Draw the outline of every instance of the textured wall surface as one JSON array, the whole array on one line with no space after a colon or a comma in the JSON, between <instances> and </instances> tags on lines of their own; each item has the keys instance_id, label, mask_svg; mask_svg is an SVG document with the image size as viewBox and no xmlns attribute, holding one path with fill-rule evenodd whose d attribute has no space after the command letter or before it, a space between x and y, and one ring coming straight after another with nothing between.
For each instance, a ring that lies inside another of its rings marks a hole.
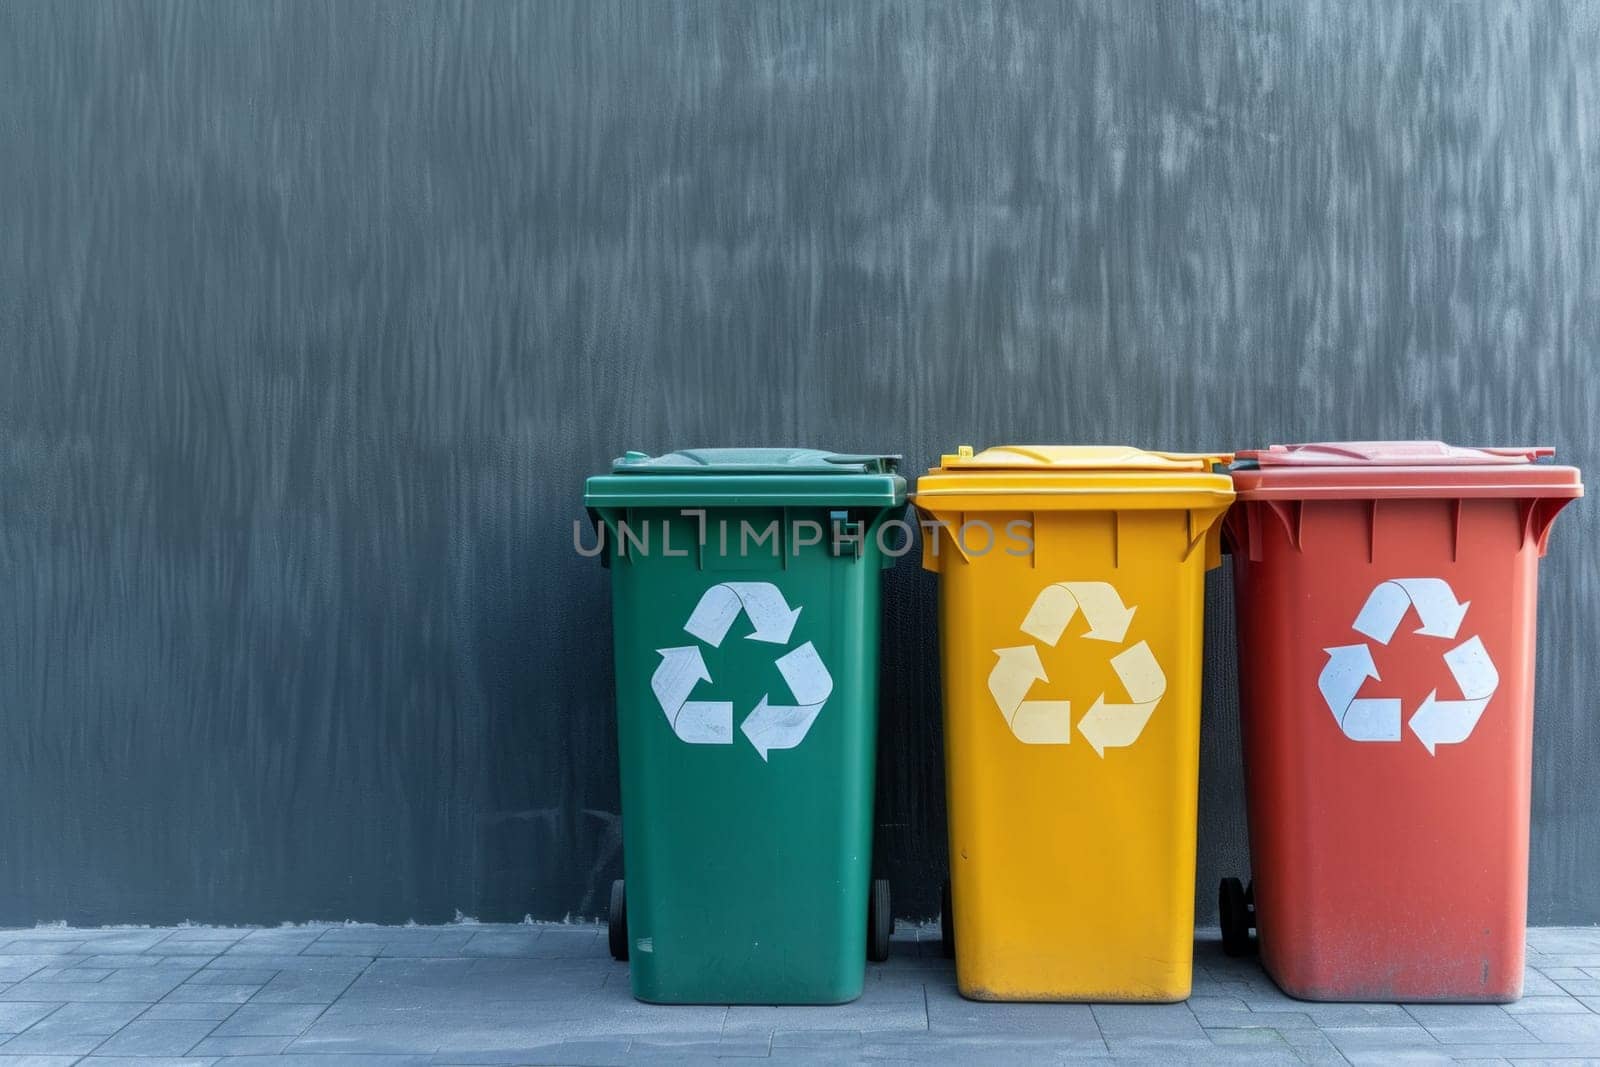
<instances>
[{"instance_id":1,"label":"textured wall surface","mask_svg":"<svg viewBox=\"0 0 1600 1067\"><path fill-rule=\"evenodd\" d=\"M1461 443L1552 443L1579 466L1600 460L1600 8L1583 4L690 4L46 3L0 5L0 924L595 915L620 864L606 575L569 548L584 478L625 448L776 443L904 452L913 473L957 443L1055 439L1205 449L1314 438L1439 437ZM1534 921L1600 922L1600 672L1596 658L1600 507L1584 502L1558 522L1542 588L1532 869ZM932 581L908 559L888 577L878 847L905 914L934 913L945 852ZM1246 867L1226 572L1212 575L1202 773L1200 915L1210 915L1216 875Z\"/></svg>"}]
</instances>

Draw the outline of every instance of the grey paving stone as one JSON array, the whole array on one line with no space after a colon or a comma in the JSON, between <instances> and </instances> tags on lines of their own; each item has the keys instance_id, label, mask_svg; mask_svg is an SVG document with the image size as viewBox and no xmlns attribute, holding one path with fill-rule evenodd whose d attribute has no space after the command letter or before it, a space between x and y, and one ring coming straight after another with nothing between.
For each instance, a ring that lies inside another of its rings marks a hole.
<instances>
[{"instance_id":1,"label":"grey paving stone","mask_svg":"<svg viewBox=\"0 0 1600 1067\"><path fill-rule=\"evenodd\" d=\"M1501 1006L1504 1011L1513 1016L1533 1014L1584 1014L1591 1010L1581 999L1563 995L1532 995Z\"/></svg>"},{"instance_id":2,"label":"grey paving stone","mask_svg":"<svg viewBox=\"0 0 1600 1067\"><path fill-rule=\"evenodd\" d=\"M371 1011L361 1011L346 1019L329 1019L326 1014L304 1034L292 1040L292 1051L298 1054L434 1055L448 1037L456 1049L481 1049L483 1043L474 1039L466 1027L453 1028L441 1021L434 1011L419 1011L420 1019L408 1013L376 1018ZM525 1036L522 1046L539 1044L539 1034Z\"/></svg>"},{"instance_id":3,"label":"grey paving stone","mask_svg":"<svg viewBox=\"0 0 1600 1067\"><path fill-rule=\"evenodd\" d=\"M1187 1064L1262 1064L1275 1065L1300 1063L1298 1057L1285 1046L1254 1050L1236 1047L1223 1047L1213 1044L1203 1033L1199 1039L1170 1036L1107 1036L1105 1042L1112 1057L1119 1060L1129 1060L1141 1063L1169 1062Z\"/></svg>"},{"instance_id":4,"label":"grey paving stone","mask_svg":"<svg viewBox=\"0 0 1600 1067\"><path fill-rule=\"evenodd\" d=\"M308 1053L296 1052L292 1045L282 1052L275 1055L231 1055L224 1061L228 1067L429 1067L433 1062L432 1057L427 1055L366 1054L354 1053Z\"/></svg>"},{"instance_id":5,"label":"grey paving stone","mask_svg":"<svg viewBox=\"0 0 1600 1067\"><path fill-rule=\"evenodd\" d=\"M728 1008L723 1033L732 1036L766 1034L778 1029L789 1030L817 1029L830 1030L853 1030L868 1033L883 1031L915 1032L922 1033L928 1031L928 1017L924 997L914 990L908 990L904 996L884 992L875 997L864 996L849 1004L834 1006L737 1006Z\"/></svg>"},{"instance_id":6,"label":"grey paving stone","mask_svg":"<svg viewBox=\"0 0 1600 1067\"><path fill-rule=\"evenodd\" d=\"M1270 1012L1220 1013L1197 1011L1196 1018L1206 1029L1273 1029L1281 1032L1297 1030L1315 1030L1318 1026L1311 1016L1302 1013L1284 1012Z\"/></svg>"},{"instance_id":7,"label":"grey paving stone","mask_svg":"<svg viewBox=\"0 0 1600 1067\"><path fill-rule=\"evenodd\" d=\"M73 952L95 955L130 953L142 953L152 949L171 934L168 929L153 930L137 930L95 933Z\"/></svg>"},{"instance_id":8,"label":"grey paving stone","mask_svg":"<svg viewBox=\"0 0 1600 1067\"><path fill-rule=\"evenodd\" d=\"M1321 1030L1279 1030L1279 1034L1292 1049L1303 1064L1324 1065L1333 1065L1343 1067L1348 1062L1344 1056L1326 1035Z\"/></svg>"},{"instance_id":9,"label":"grey paving stone","mask_svg":"<svg viewBox=\"0 0 1600 1067\"><path fill-rule=\"evenodd\" d=\"M1559 995L1565 993L1554 981L1533 967L1529 967L1524 974L1523 996Z\"/></svg>"},{"instance_id":10,"label":"grey paving stone","mask_svg":"<svg viewBox=\"0 0 1600 1067\"><path fill-rule=\"evenodd\" d=\"M187 979L186 985L212 984L239 985L253 984L263 985L274 979L280 973L275 969L245 968L232 969L206 968L197 972Z\"/></svg>"},{"instance_id":11,"label":"grey paving stone","mask_svg":"<svg viewBox=\"0 0 1600 1067\"><path fill-rule=\"evenodd\" d=\"M165 1002L218 1003L241 1004L250 999L262 986L253 984L233 984L213 983L199 985L185 984L175 987L163 998Z\"/></svg>"},{"instance_id":12,"label":"grey paving stone","mask_svg":"<svg viewBox=\"0 0 1600 1067\"><path fill-rule=\"evenodd\" d=\"M331 941L318 941L307 944L299 953L308 956L357 957L373 958L382 955L389 942L379 940L373 941L352 941L335 940Z\"/></svg>"},{"instance_id":13,"label":"grey paving stone","mask_svg":"<svg viewBox=\"0 0 1600 1067\"><path fill-rule=\"evenodd\" d=\"M778 1029L773 1032L771 1046L775 1054L782 1049L816 1049L844 1053L860 1048L864 1042L862 1032L853 1030L790 1030Z\"/></svg>"},{"instance_id":14,"label":"grey paving stone","mask_svg":"<svg viewBox=\"0 0 1600 1067\"><path fill-rule=\"evenodd\" d=\"M245 1055L261 1055L274 1056L282 1052L288 1045L291 1039L282 1037L248 1036L206 1038L194 1047L193 1054L203 1056L235 1057Z\"/></svg>"},{"instance_id":15,"label":"grey paving stone","mask_svg":"<svg viewBox=\"0 0 1600 1067\"><path fill-rule=\"evenodd\" d=\"M385 926L368 923L348 923L304 928L308 931L315 933L318 940L352 940L365 941L382 940L389 936L399 934L409 928L403 927ZM438 930L442 927L416 927L410 929L425 930Z\"/></svg>"},{"instance_id":16,"label":"grey paving stone","mask_svg":"<svg viewBox=\"0 0 1600 1067\"><path fill-rule=\"evenodd\" d=\"M869 1039L852 1062L915 1065L951 1064L966 1067L976 1064L986 1067L1037 1067L1041 1064L1065 1064L1085 1062L1110 1062L1111 1057L1102 1041L1087 1046L1025 1042L1001 1046L991 1040L981 1041L957 1038L924 1036L920 1038L880 1042ZM833 1067L841 1061L831 1053L787 1050L780 1056L774 1052L773 1060L787 1065L800 1064Z\"/></svg>"},{"instance_id":17,"label":"grey paving stone","mask_svg":"<svg viewBox=\"0 0 1600 1067\"><path fill-rule=\"evenodd\" d=\"M43 981L84 982L95 982L116 973L112 970L80 967L45 967L33 973L30 977Z\"/></svg>"},{"instance_id":18,"label":"grey paving stone","mask_svg":"<svg viewBox=\"0 0 1600 1067\"><path fill-rule=\"evenodd\" d=\"M579 929L544 929L530 950L532 958L603 958L608 956L608 950L600 930L593 928Z\"/></svg>"},{"instance_id":19,"label":"grey paving stone","mask_svg":"<svg viewBox=\"0 0 1600 1067\"><path fill-rule=\"evenodd\" d=\"M1114 1037L1175 1038L1202 1042L1209 1049L1210 1043L1194 1014L1185 1003L1173 1004L1093 1004L1093 1015L1101 1032L1108 1040Z\"/></svg>"},{"instance_id":20,"label":"grey paving stone","mask_svg":"<svg viewBox=\"0 0 1600 1067\"><path fill-rule=\"evenodd\" d=\"M132 1057L92 1055L79 1062L87 1067L209 1067L217 1061L214 1057Z\"/></svg>"},{"instance_id":21,"label":"grey paving stone","mask_svg":"<svg viewBox=\"0 0 1600 1067\"><path fill-rule=\"evenodd\" d=\"M95 1050L98 1054L124 1056L184 1056L216 1026L214 1022L203 1020L141 1019L133 1021L108 1039Z\"/></svg>"},{"instance_id":22,"label":"grey paving stone","mask_svg":"<svg viewBox=\"0 0 1600 1067\"><path fill-rule=\"evenodd\" d=\"M628 1061L629 1040L614 1039L568 1041L516 1049L479 1051L454 1051L422 1058L425 1063L441 1065L507 1064L556 1065L575 1067L606 1067ZM403 1063L412 1057L394 1057L392 1061ZM342 1067L342 1064L329 1063L328 1067Z\"/></svg>"},{"instance_id":23,"label":"grey paving stone","mask_svg":"<svg viewBox=\"0 0 1600 1067\"><path fill-rule=\"evenodd\" d=\"M84 957L73 957L78 961L75 966L120 970L143 969L154 969L159 966L163 957L153 954L97 954Z\"/></svg>"},{"instance_id":24,"label":"grey paving stone","mask_svg":"<svg viewBox=\"0 0 1600 1067\"><path fill-rule=\"evenodd\" d=\"M274 1036L297 1037L322 1013L323 1007L319 1005L285 1004L257 1004L252 1002L241 1007L213 1031L213 1036L220 1037L248 1036L257 1037Z\"/></svg>"},{"instance_id":25,"label":"grey paving stone","mask_svg":"<svg viewBox=\"0 0 1600 1067\"><path fill-rule=\"evenodd\" d=\"M46 1003L0 1003L0 1032L15 1034L28 1028L63 1006L63 1002Z\"/></svg>"},{"instance_id":26,"label":"grey paving stone","mask_svg":"<svg viewBox=\"0 0 1600 1067\"><path fill-rule=\"evenodd\" d=\"M176 1002L164 1001L148 1006L141 1018L155 1020L163 1019L204 1020L219 1022L228 1017L238 1008L238 1004L230 1003L200 1002Z\"/></svg>"},{"instance_id":27,"label":"grey paving stone","mask_svg":"<svg viewBox=\"0 0 1600 1067\"><path fill-rule=\"evenodd\" d=\"M46 968L62 966L62 961L71 959L71 957L41 956L14 956L12 957L0 957L0 981L11 983L25 979Z\"/></svg>"},{"instance_id":28,"label":"grey paving stone","mask_svg":"<svg viewBox=\"0 0 1600 1067\"><path fill-rule=\"evenodd\" d=\"M244 928L197 926L173 928L163 942L163 945L192 942L217 943L229 943L242 939L256 928Z\"/></svg>"},{"instance_id":29,"label":"grey paving stone","mask_svg":"<svg viewBox=\"0 0 1600 1067\"><path fill-rule=\"evenodd\" d=\"M282 972L267 982L251 1000L255 1003L303 1004L330 1004L355 981L356 975L346 973L301 972Z\"/></svg>"},{"instance_id":30,"label":"grey paving stone","mask_svg":"<svg viewBox=\"0 0 1600 1067\"><path fill-rule=\"evenodd\" d=\"M1600 996L1600 979L1586 977L1581 979L1556 979L1557 984L1568 994L1576 996Z\"/></svg>"},{"instance_id":31,"label":"grey paving stone","mask_svg":"<svg viewBox=\"0 0 1600 1067\"><path fill-rule=\"evenodd\" d=\"M30 1030L10 1039L0 1046L0 1055L33 1054L66 1055L79 1056L89 1053L105 1040L105 1036L64 1034L46 1031Z\"/></svg>"},{"instance_id":32,"label":"grey paving stone","mask_svg":"<svg viewBox=\"0 0 1600 1067\"><path fill-rule=\"evenodd\" d=\"M1451 1027L1428 1027L1429 1032L1441 1044L1451 1049L1454 1056L1465 1054L1464 1046L1497 1046L1508 1043L1525 1042L1530 1040L1531 1035L1524 1036L1497 1028ZM1487 1053L1493 1049L1483 1049Z\"/></svg>"},{"instance_id":33,"label":"grey paving stone","mask_svg":"<svg viewBox=\"0 0 1600 1067\"><path fill-rule=\"evenodd\" d=\"M486 959L464 960L414 960L376 960L340 998L341 1005L384 1007L411 1002L423 995L440 1008L480 1009L489 1004L525 1005L536 1000L545 1007L563 1000L576 1005L580 1013L593 1012L593 997L601 990L609 966L599 961L554 961ZM614 996L633 1002L622 987Z\"/></svg>"},{"instance_id":34,"label":"grey paving stone","mask_svg":"<svg viewBox=\"0 0 1600 1067\"><path fill-rule=\"evenodd\" d=\"M1331 1026L1322 1028L1322 1032L1347 1058L1353 1053L1375 1051L1400 1053L1408 1051L1424 1051L1434 1055L1446 1055L1444 1049L1427 1029L1414 1022L1404 1026L1358 1027Z\"/></svg>"},{"instance_id":35,"label":"grey paving stone","mask_svg":"<svg viewBox=\"0 0 1600 1067\"><path fill-rule=\"evenodd\" d=\"M1403 1009L1417 1022L1430 1030L1444 1028L1499 1029L1520 1038L1527 1032L1500 1005L1430 1004L1406 1004Z\"/></svg>"},{"instance_id":36,"label":"grey paving stone","mask_svg":"<svg viewBox=\"0 0 1600 1067\"><path fill-rule=\"evenodd\" d=\"M464 955L473 956L504 957L532 957L533 947L540 935L536 932L507 932L475 933L464 948Z\"/></svg>"},{"instance_id":37,"label":"grey paving stone","mask_svg":"<svg viewBox=\"0 0 1600 1067\"><path fill-rule=\"evenodd\" d=\"M1369 1028L1378 1027L1403 1027L1416 1024L1414 1020L1401 1005L1374 1003L1327 1003L1290 1000L1285 1004L1274 1002L1258 1005L1252 1001L1252 1010L1266 1014L1286 1013L1306 1016L1320 1027Z\"/></svg>"},{"instance_id":38,"label":"grey paving stone","mask_svg":"<svg viewBox=\"0 0 1600 1067\"><path fill-rule=\"evenodd\" d=\"M1600 1057L1600 1015L1550 1014L1534 1014L1517 1017L1520 1025L1540 1041L1567 1043L1593 1043L1596 1057Z\"/></svg>"},{"instance_id":39,"label":"grey paving stone","mask_svg":"<svg viewBox=\"0 0 1600 1067\"><path fill-rule=\"evenodd\" d=\"M1226 1028L1213 1030L1207 1029L1206 1034L1213 1044L1222 1047L1276 1052L1286 1058L1298 1058L1282 1035L1278 1031L1268 1028Z\"/></svg>"},{"instance_id":40,"label":"grey paving stone","mask_svg":"<svg viewBox=\"0 0 1600 1067\"><path fill-rule=\"evenodd\" d=\"M52 940L18 940L0 947L0 956L19 955L35 955L70 954L83 946L84 941Z\"/></svg>"},{"instance_id":41,"label":"grey paving stone","mask_svg":"<svg viewBox=\"0 0 1600 1067\"><path fill-rule=\"evenodd\" d=\"M75 1055L56 1055L32 1054L6 1055L0 1048L0 1067L69 1067L79 1061L79 1057Z\"/></svg>"},{"instance_id":42,"label":"grey paving stone","mask_svg":"<svg viewBox=\"0 0 1600 1067\"><path fill-rule=\"evenodd\" d=\"M1526 942L1531 949L1544 954L1560 954L1590 952L1600 953L1600 928L1554 927L1534 927L1527 929Z\"/></svg>"},{"instance_id":43,"label":"grey paving stone","mask_svg":"<svg viewBox=\"0 0 1600 1067\"><path fill-rule=\"evenodd\" d=\"M383 944L378 956L391 957L455 958L462 955L471 935L464 934L452 935L433 939L409 938L389 941Z\"/></svg>"},{"instance_id":44,"label":"grey paving stone","mask_svg":"<svg viewBox=\"0 0 1600 1067\"><path fill-rule=\"evenodd\" d=\"M0 994L0 1000L52 1000L56 1001L85 1000L101 1001L112 1000L155 1002L177 988L185 978L184 973L168 974L152 971L134 976L116 975L97 982L44 982L31 979L17 984Z\"/></svg>"},{"instance_id":45,"label":"grey paving stone","mask_svg":"<svg viewBox=\"0 0 1600 1067\"><path fill-rule=\"evenodd\" d=\"M650 1060L683 1058L721 1060L745 1058L767 1058L771 1054L770 1036L751 1036L733 1039L723 1038L713 1040L677 1041L670 1038L633 1038L630 1042L628 1052L630 1056Z\"/></svg>"},{"instance_id":46,"label":"grey paving stone","mask_svg":"<svg viewBox=\"0 0 1600 1067\"><path fill-rule=\"evenodd\" d=\"M1576 968L1583 970L1600 966L1600 952L1579 953L1544 956L1538 968L1543 971L1549 968Z\"/></svg>"},{"instance_id":47,"label":"grey paving stone","mask_svg":"<svg viewBox=\"0 0 1600 1067\"><path fill-rule=\"evenodd\" d=\"M167 954L156 956L157 962L155 967L165 969L180 969L197 970L207 967L217 957L214 955L189 953L183 954ZM150 954L132 958L147 958ZM169 947L164 944L160 947L164 949Z\"/></svg>"},{"instance_id":48,"label":"grey paving stone","mask_svg":"<svg viewBox=\"0 0 1600 1067\"><path fill-rule=\"evenodd\" d=\"M1064 1040L1098 1040L1100 1036L1093 1009L1088 1004L1042 1003L979 1003L962 998L952 990L930 990L926 998L927 1029L934 1034L993 1035L998 1038L1026 1036L1032 1038L1052 1037Z\"/></svg>"},{"instance_id":49,"label":"grey paving stone","mask_svg":"<svg viewBox=\"0 0 1600 1067\"><path fill-rule=\"evenodd\" d=\"M1433 1049L1409 1047L1397 1048L1364 1049L1342 1052L1345 1061L1353 1067L1392 1067L1397 1064L1444 1064L1456 1062L1453 1056L1441 1049Z\"/></svg>"},{"instance_id":50,"label":"grey paving stone","mask_svg":"<svg viewBox=\"0 0 1600 1067\"><path fill-rule=\"evenodd\" d=\"M366 969L372 962L372 957L336 957L270 953L246 953L234 954L230 951L212 960L207 966L207 970L238 969L272 969L283 972L336 973L355 975Z\"/></svg>"},{"instance_id":51,"label":"grey paving stone","mask_svg":"<svg viewBox=\"0 0 1600 1067\"><path fill-rule=\"evenodd\" d=\"M540 1063L697 1062L717 1056L767 1058L787 1063L869 1062L1027 1064L1107 1058L1208 1063L1350 1062L1600 1058L1600 991L1572 995L1564 985L1600 981L1600 932L1556 931L1529 953L1525 1000L1508 1006L1315 1004L1284 997L1254 960L1228 960L1206 942L1197 943L1194 994L1187 1006L983 1004L963 1000L955 991L952 969L920 927L900 924L891 962L869 968L862 1000L839 1008L676 1008L639 1004L628 993L626 966L608 960L600 926L300 927L253 931L167 930L74 931L59 927L0 937L14 951L0 955L0 1037L28 1055L75 1057L89 1040L106 1041L84 1063L111 1061L118 1042L162 1037L148 1027L173 1024L205 1031L192 1050L134 1056L147 1067L164 1056L265 1058L287 1051L275 1064L377 1064L401 1056L409 1063ZM145 1012L107 1039L101 1033L140 1009ZM34 1013L11 1030L5 1012ZM352 955L308 955L314 944ZM13 1063L10 1046L0 1044L0 1067ZM75 945L69 953L24 950ZM244 999L243 1017L228 1018Z\"/></svg>"},{"instance_id":52,"label":"grey paving stone","mask_svg":"<svg viewBox=\"0 0 1600 1067\"><path fill-rule=\"evenodd\" d=\"M276 930L256 930L229 946L223 955L243 955L260 954L297 955L318 940L318 932L310 930Z\"/></svg>"},{"instance_id":53,"label":"grey paving stone","mask_svg":"<svg viewBox=\"0 0 1600 1067\"><path fill-rule=\"evenodd\" d=\"M1591 1067L1600 1062L1600 1050L1593 1042L1577 1043L1538 1043L1518 1045L1499 1045L1476 1049L1470 1054L1465 1053L1455 1058L1455 1062L1460 1062L1472 1054L1489 1055L1500 1061L1519 1065L1542 1064Z\"/></svg>"},{"instance_id":54,"label":"grey paving stone","mask_svg":"<svg viewBox=\"0 0 1600 1067\"><path fill-rule=\"evenodd\" d=\"M141 1004L109 1003L67 1003L28 1029L27 1034L45 1032L74 1036L109 1036L141 1014L146 1008Z\"/></svg>"}]
</instances>

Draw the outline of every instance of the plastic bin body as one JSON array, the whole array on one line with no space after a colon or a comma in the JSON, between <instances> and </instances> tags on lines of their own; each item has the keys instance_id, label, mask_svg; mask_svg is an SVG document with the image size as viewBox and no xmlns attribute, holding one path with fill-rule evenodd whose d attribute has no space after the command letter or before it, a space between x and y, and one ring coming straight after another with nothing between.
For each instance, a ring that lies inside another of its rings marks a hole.
<instances>
[{"instance_id":1,"label":"plastic bin body","mask_svg":"<svg viewBox=\"0 0 1600 1067\"><path fill-rule=\"evenodd\" d=\"M964 997L986 1000L1177 1001L1191 988L1200 677L1205 572L1219 560L1217 523L1232 499L1230 480L1210 470L1221 457L1164 455L1131 449L1019 446L950 456L921 480L913 497L923 521L949 524L924 540L924 565L938 573L950 857L958 985ZM1027 551L1006 534L1030 529ZM997 543L983 553L984 527L993 527Z\"/></svg>"},{"instance_id":2,"label":"plastic bin body","mask_svg":"<svg viewBox=\"0 0 1600 1067\"><path fill-rule=\"evenodd\" d=\"M631 983L637 998L660 1003L826 1004L859 996L864 979L867 896L871 870L881 569L892 561L879 550L877 526L903 511L904 486L891 457L840 457L802 450L756 449L679 452L655 460L631 454L588 483L587 504L605 529L613 595L615 677ZM831 535L835 517L862 535L853 542ZM825 529L821 544L807 545L810 521ZM636 544L636 531L649 528L649 550ZM703 509L706 537L701 545L701 518L682 509ZM754 538L774 527L777 536L755 546ZM745 523L755 534L740 542Z\"/></svg>"},{"instance_id":3,"label":"plastic bin body","mask_svg":"<svg viewBox=\"0 0 1600 1067\"><path fill-rule=\"evenodd\" d=\"M1286 993L1309 1000L1512 1001L1520 995L1524 969L1537 567L1553 517L1581 489L1575 469L1529 462L1544 450L1460 450L1433 442L1316 445L1243 454L1234 475L1239 497L1224 526L1236 582L1241 707L1256 921L1262 962Z\"/></svg>"}]
</instances>

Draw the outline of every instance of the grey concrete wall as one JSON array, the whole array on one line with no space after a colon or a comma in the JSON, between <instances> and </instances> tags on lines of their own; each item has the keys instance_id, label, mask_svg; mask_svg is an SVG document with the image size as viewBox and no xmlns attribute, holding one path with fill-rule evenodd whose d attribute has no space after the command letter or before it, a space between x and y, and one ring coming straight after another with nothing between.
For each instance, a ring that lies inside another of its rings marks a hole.
<instances>
[{"instance_id":1,"label":"grey concrete wall","mask_svg":"<svg viewBox=\"0 0 1600 1067\"><path fill-rule=\"evenodd\" d=\"M625 448L776 443L903 451L915 471L955 444L1050 439L1209 449L1292 439L1429 436L1465 443L1552 443L1579 465L1595 463L1600 392L1600 13L1582 3L690 4L46 3L0 7L0 923L499 918L597 913L620 863L606 575L568 548L583 478ZM1600 509L1582 502L1558 522L1542 589L1532 876L1535 921L1600 922L1600 680L1595 661ZM933 913L945 853L932 582L908 561L888 577L878 849L906 914ZM1245 869L1228 582L1213 574L1203 741L1201 915L1219 874Z\"/></svg>"}]
</instances>

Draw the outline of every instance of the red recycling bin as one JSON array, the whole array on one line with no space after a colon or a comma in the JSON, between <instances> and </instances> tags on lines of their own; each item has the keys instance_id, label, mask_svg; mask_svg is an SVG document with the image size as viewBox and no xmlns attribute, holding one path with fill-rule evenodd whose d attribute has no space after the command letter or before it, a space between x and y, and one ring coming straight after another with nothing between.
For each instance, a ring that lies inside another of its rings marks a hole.
<instances>
[{"instance_id":1,"label":"red recycling bin","mask_svg":"<svg viewBox=\"0 0 1600 1067\"><path fill-rule=\"evenodd\" d=\"M1307 1000L1510 1001L1519 997L1524 971L1537 569L1554 517L1583 491L1578 470L1545 462L1550 448L1465 449L1434 442L1362 442L1283 446L1239 454L1232 472L1238 497L1223 526L1235 576L1242 731L1253 885L1225 879L1221 895L1225 946L1238 952L1255 925L1263 965L1286 993Z\"/></svg>"}]
</instances>

